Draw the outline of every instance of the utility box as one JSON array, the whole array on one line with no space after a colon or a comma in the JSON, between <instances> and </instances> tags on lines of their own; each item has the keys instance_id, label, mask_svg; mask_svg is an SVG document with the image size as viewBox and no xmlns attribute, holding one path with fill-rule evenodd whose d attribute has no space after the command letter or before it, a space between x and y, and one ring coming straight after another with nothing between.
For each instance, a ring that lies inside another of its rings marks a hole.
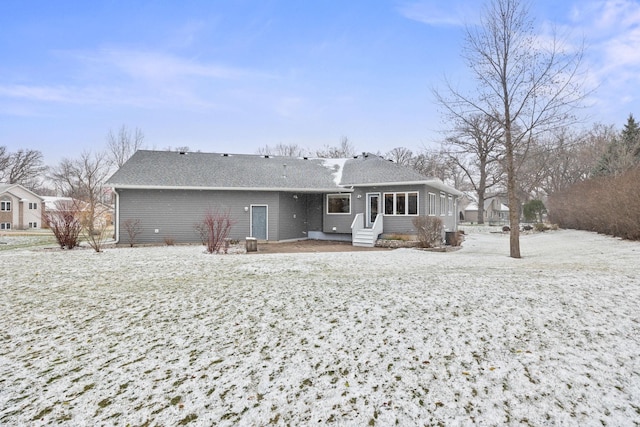
<instances>
[{"instance_id":1,"label":"utility box","mask_svg":"<svg viewBox=\"0 0 640 427\"><path fill-rule=\"evenodd\" d=\"M246 237L246 245L245 243L246 252L257 252L257 238L253 237Z\"/></svg>"}]
</instances>

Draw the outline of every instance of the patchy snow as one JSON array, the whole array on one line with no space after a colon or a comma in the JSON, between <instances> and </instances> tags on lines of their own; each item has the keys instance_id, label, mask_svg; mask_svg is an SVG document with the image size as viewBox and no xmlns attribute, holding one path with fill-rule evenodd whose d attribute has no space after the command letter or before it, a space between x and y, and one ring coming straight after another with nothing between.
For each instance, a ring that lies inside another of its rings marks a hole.
<instances>
[{"instance_id":1,"label":"patchy snow","mask_svg":"<svg viewBox=\"0 0 640 427\"><path fill-rule=\"evenodd\" d=\"M337 186L340 186L342 181L342 176L345 164L348 159L344 158L339 159L323 159L323 165L327 168L331 170L334 175L334 181Z\"/></svg>"},{"instance_id":2,"label":"patchy snow","mask_svg":"<svg viewBox=\"0 0 640 427\"><path fill-rule=\"evenodd\" d=\"M1 250L0 301L0 425L301 425L438 425L638 425L640 418L640 279L637 267L640 244L577 231L559 231L521 236L523 260L507 258L509 235L476 232L468 235L461 251L443 253L404 249L382 252L227 255L207 255L201 247L158 247L109 249L100 254L89 250Z\"/></svg>"}]
</instances>

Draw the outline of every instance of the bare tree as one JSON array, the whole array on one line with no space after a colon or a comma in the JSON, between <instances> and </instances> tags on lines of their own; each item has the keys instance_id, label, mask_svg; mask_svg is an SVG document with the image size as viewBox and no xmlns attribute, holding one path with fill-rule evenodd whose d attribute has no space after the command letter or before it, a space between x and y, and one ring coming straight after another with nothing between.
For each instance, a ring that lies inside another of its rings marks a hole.
<instances>
[{"instance_id":1,"label":"bare tree","mask_svg":"<svg viewBox=\"0 0 640 427\"><path fill-rule=\"evenodd\" d=\"M457 165L464 173L476 194L478 206L478 224L484 224L484 207L487 191L502 182L502 170L500 166L500 152L497 148L503 135L503 129L501 125L490 117L476 113L456 117L457 126L454 130L454 134L448 137L443 147L443 151L453 163Z\"/></svg>"},{"instance_id":2,"label":"bare tree","mask_svg":"<svg viewBox=\"0 0 640 427\"><path fill-rule=\"evenodd\" d=\"M109 160L113 167L119 168L139 149L143 148L144 136L142 131L138 128L132 131L126 125L122 125L117 134L110 130L107 136L107 149Z\"/></svg>"},{"instance_id":3,"label":"bare tree","mask_svg":"<svg viewBox=\"0 0 640 427\"><path fill-rule=\"evenodd\" d=\"M400 165L407 166L411 166L414 158L413 153L411 150L405 147L395 147L384 155L385 158L392 160L396 163Z\"/></svg>"},{"instance_id":4,"label":"bare tree","mask_svg":"<svg viewBox=\"0 0 640 427\"><path fill-rule=\"evenodd\" d=\"M437 100L450 117L465 117L470 111L486 115L501 125L504 134L501 140L506 176L506 184L510 210L510 257L520 258L519 225L519 205L517 175L517 167L522 161L515 156L527 156L529 146L535 137L545 132L568 124L572 119L571 111L584 100L583 83L580 72L584 48L571 51L565 48L555 34L547 39L536 35L528 9L522 0L491 0L480 17L481 24L476 27L467 26L463 55L471 72L478 83L475 93L467 94L447 81L445 95L438 91L434 91Z\"/></svg>"},{"instance_id":5,"label":"bare tree","mask_svg":"<svg viewBox=\"0 0 640 427\"><path fill-rule=\"evenodd\" d=\"M0 146L0 182L4 180L5 172L8 168L10 163L10 155L9 155L5 146Z\"/></svg>"},{"instance_id":6,"label":"bare tree","mask_svg":"<svg viewBox=\"0 0 640 427\"><path fill-rule=\"evenodd\" d=\"M266 145L262 147L257 150L257 154L264 155L284 156L289 157L301 157L305 156L306 150L297 144L285 144L279 143L273 147Z\"/></svg>"},{"instance_id":7,"label":"bare tree","mask_svg":"<svg viewBox=\"0 0 640 427\"><path fill-rule=\"evenodd\" d=\"M339 146L325 146L321 149L316 151L315 155L320 158L346 158L353 157L356 153L356 151L352 144L349 141L347 137L342 137L341 141Z\"/></svg>"},{"instance_id":8,"label":"bare tree","mask_svg":"<svg viewBox=\"0 0 640 427\"><path fill-rule=\"evenodd\" d=\"M109 163L104 153L93 153L86 151L81 154L79 159L72 160L65 158L51 171L50 178L60 193L65 196L71 197L86 203L86 227L89 233L93 233L104 213L102 207L104 200L103 184L109 172Z\"/></svg>"},{"instance_id":9,"label":"bare tree","mask_svg":"<svg viewBox=\"0 0 640 427\"><path fill-rule=\"evenodd\" d=\"M47 168L44 164L42 154L39 150L21 149L13 153L7 152L6 147L0 147L0 180L12 184L20 184L32 190L39 186Z\"/></svg>"}]
</instances>

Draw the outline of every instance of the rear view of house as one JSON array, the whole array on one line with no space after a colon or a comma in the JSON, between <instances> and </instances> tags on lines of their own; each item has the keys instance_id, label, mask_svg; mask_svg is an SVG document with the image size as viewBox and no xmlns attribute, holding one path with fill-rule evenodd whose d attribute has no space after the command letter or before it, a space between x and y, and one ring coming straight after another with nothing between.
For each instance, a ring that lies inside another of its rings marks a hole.
<instances>
[{"instance_id":1,"label":"rear view of house","mask_svg":"<svg viewBox=\"0 0 640 427\"><path fill-rule=\"evenodd\" d=\"M19 230L42 227L44 210L44 202L42 198L19 184L0 184L0 230Z\"/></svg>"},{"instance_id":2,"label":"rear view of house","mask_svg":"<svg viewBox=\"0 0 640 427\"><path fill-rule=\"evenodd\" d=\"M107 182L116 196L116 239L125 244L124 223L136 221L142 229L137 241L141 243L162 243L166 238L181 243L193 243L201 241L196 226L208 211L228 212L234 222L230 238L243 239L250 236L265 241L281 241L303 239L343 240L371 247L381 233L415 234L412 219L420 214L441 217L446 230L455 231L457 226L456 201L461 192L435 179L426 177L413 170L368 153L345 159L321 159L272 156L156 151L141 150L135 153Z\"/></svg>"}]
</instances>

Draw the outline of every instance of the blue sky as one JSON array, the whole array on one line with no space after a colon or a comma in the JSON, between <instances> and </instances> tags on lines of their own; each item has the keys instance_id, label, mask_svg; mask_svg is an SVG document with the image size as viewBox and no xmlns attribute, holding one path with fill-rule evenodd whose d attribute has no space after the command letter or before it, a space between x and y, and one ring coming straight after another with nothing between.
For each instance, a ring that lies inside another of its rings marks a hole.
<instances>
[{"instance_id":1,"label":"blue sky","mask_svg":"<svg viewBox=\"0 0 640 427\"><path fill-rule=\"evenodd\" d=\"M162 149L181 146L209 152L252 153L264 145L294 144L313 149L337 144L346 136L358 151L386 152L399 145L417 151L425 147L436 147L445 127L430 89L442 86L445 76L461 83L470 79L460 57L464 24L473 24L481 10L479 0L297 1L244 0L214 1L43 1L3 0L0 6L0 143L12 151L22 148L40 149L51 166L64 157L74 158L82 150L103 150L109 130L117 131L122 125L143 130L147 148ZM533 1L531 12L543 32L553 26L578 44L583 37L587 45L585 62L590 88L598 88L589 98L585 127L596 121L621 127L630 113L640 117L640 1L632 0Z\"/></svg>"}]
</instances>

